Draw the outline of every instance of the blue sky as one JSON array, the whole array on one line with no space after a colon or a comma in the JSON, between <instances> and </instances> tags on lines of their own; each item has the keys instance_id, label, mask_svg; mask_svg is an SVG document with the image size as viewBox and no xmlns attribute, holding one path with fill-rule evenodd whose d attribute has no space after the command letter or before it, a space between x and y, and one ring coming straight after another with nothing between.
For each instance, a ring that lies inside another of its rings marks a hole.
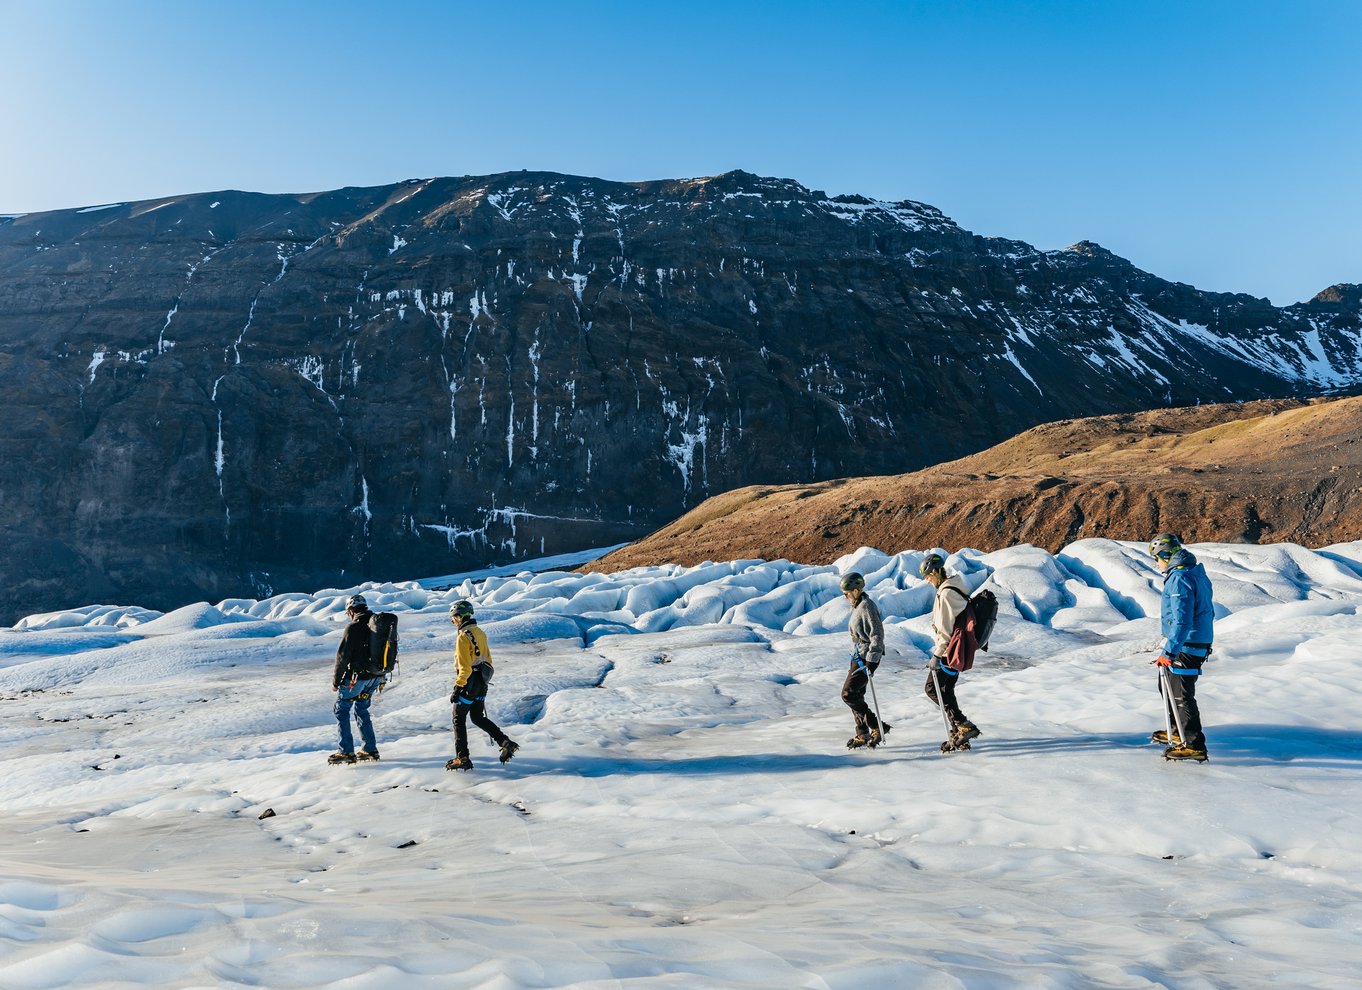
<instances>
[{"instance_id":1,"label":"blue sky","mask_svg":"<svg viewBox=\"0 0 1362 990\"><path fill-rule=\"evenodd\" d=\"M1247 292L1287 305L1340 281L1362 282L1362 0L1095 0L1012 2L607 2L603 0L432 2L115 0L0 0L0 212L25 212L228 188L286 192L528 168L631 180L708 175L734 168L796 179L813 189L929 202L977 233L1014 237L1048 249L1092 239L1158 275L1213 290Z\"/></svg>"}]
</instances>

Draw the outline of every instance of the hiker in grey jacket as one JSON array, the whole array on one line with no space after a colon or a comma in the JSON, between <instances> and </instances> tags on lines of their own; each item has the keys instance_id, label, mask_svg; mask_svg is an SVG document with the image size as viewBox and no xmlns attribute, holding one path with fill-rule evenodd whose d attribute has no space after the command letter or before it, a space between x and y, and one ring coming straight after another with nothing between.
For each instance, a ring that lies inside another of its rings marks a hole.
<instances>
[{"instance_id":1,"label":"hiker in grey jacket","mask_svg":"<svg viewBox=\"0 0 1362 990\"><path fill-rule=\"evenodd\" d=\"M952 735L948 743L953 749L979 735L981 731L963 714L955 694L959 673L946 664L949 643L957 621L964 612L970 595L959 575L947 575L944 558L939 553L929 553L920 564L920 575L936 589L932 622L933 642L932 655L924 691L933 704L943 708L952 727Z\"/></svg>"},{"instance_id":2,"label":"hiker in grey jacket","mask_svg":"<svg viewBox=\"0 0 1362 990\"><path fill-rule=\"evenodd\" d=\"M891 728L887 722L882 725L865 700L869 679L877 669L884 654L883 622L877 606L864 592L864 577L852 571L842 579L840 586L851 607L849 630L853 645L849 670L841 692L842 699L852 711L855 723L855 734L847 742L847 748L877 747Z\"/></svg>"}]
</instances>

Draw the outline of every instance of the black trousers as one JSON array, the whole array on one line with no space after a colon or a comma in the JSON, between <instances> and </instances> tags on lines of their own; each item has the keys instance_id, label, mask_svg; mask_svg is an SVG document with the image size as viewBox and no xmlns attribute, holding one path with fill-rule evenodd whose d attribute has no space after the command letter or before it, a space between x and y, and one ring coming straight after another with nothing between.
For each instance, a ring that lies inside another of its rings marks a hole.
<instances>
[{"instance_id":1,"label":"black trousers","mask_svg":"<svg viewBox=\"0 0 1362 990\"><path fill-rule=\"evenodd\" d=\"M474 725L483 731L498 745L506 741L507 735L486 715L485 698L490 678L488 668L483 664L476 664L473 669L468 681L462 688L456 689L453 710L453 723L455 738L456 757L469 758L469 751L467 735L467 723L470 718Z\"/></svg>"},{"instance_id":2,"label":"black trousers","mask_svg":"<svg viewBox=\"0 0 1362 990\"><path fill-rule=\"evenodd\" d=\"M1167 675L1160 674L1160 694L1164 694L1164 684L1168 685L1166 698L1171 698L1177 717L1172 720L1173 731L1178 732L1179 719L1183 730L1183 744L1194 749L1204 750L1206 743L1195 692L1198 675L1179 675L1170 671Z\"/></svg>"},{"instance_id":3,"label":"black trousers","mask_svg":"<svg viewBox=\"0 0 1362 990\"><path fill-rule=\"evenodd\" d=\"M953 728L968 720L959 706L955 695L956 683L960 675L941 669L934 658L932 668L929 672L924 687L924 692L932 703L943 708ZM936 685L939 681L940 687L940 699L937 695Z\"/></svg>"},{"instance_id":4,"label":"black trousers","mask_svg":"<svg viewBox=\"0 0 1362 990\"><path fill-rule=\"evenodd\" d=\"M880 725L874 713L865 701L869 681L866 666L872 675L879 665L879 661L874 661L864 665L854 657L851 661L849 671L842 687L841 698L852 711L858 735L864 735L872 729L879 729Z\"/></svg>"}]
</instances>

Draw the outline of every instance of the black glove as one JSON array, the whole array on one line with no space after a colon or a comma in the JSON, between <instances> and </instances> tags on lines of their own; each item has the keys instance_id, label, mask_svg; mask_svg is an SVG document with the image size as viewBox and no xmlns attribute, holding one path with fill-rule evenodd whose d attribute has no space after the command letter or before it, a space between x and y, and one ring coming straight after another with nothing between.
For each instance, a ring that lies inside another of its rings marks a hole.
<instances>
[{"instance_id":1,"label":"black glove","mask_svg":"<svg viewBox=\"0 0 1362 990\"><path fill-rule=\"evenodd\" d=\"M450 703L456 703L458 696L458 688L451 692L449 699Z\"/></svg>"}]
</instances>

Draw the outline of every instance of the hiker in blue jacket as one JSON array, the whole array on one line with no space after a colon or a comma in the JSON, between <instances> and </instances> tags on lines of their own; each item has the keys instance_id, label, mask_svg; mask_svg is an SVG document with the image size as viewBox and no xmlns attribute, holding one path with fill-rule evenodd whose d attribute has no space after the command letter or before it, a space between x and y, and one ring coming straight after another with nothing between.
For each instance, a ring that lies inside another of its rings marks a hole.
<instances>
[{"instance_id":1,"label":"hiker in blue jacket","mask_svg":"<svg viewBox=\"0 0 1362 990\"><path fill-rule=\"evenodd\" d=\"M1160 689L1174 716L1172 734L1161 730L1151 735L1151 741L1167 744L1165 759L1207 761L1206 743L1195 693L1196 682L1212 647L1214 611L1211 583L1204 568L1173 533L1156 535L1148 548L1164 576L1161 609L1161 633L1164 639L1163 648L1155 662L1160 666ZM1184 735L1178 739L1179 726Z\"/></svg>"}]
</instances>

